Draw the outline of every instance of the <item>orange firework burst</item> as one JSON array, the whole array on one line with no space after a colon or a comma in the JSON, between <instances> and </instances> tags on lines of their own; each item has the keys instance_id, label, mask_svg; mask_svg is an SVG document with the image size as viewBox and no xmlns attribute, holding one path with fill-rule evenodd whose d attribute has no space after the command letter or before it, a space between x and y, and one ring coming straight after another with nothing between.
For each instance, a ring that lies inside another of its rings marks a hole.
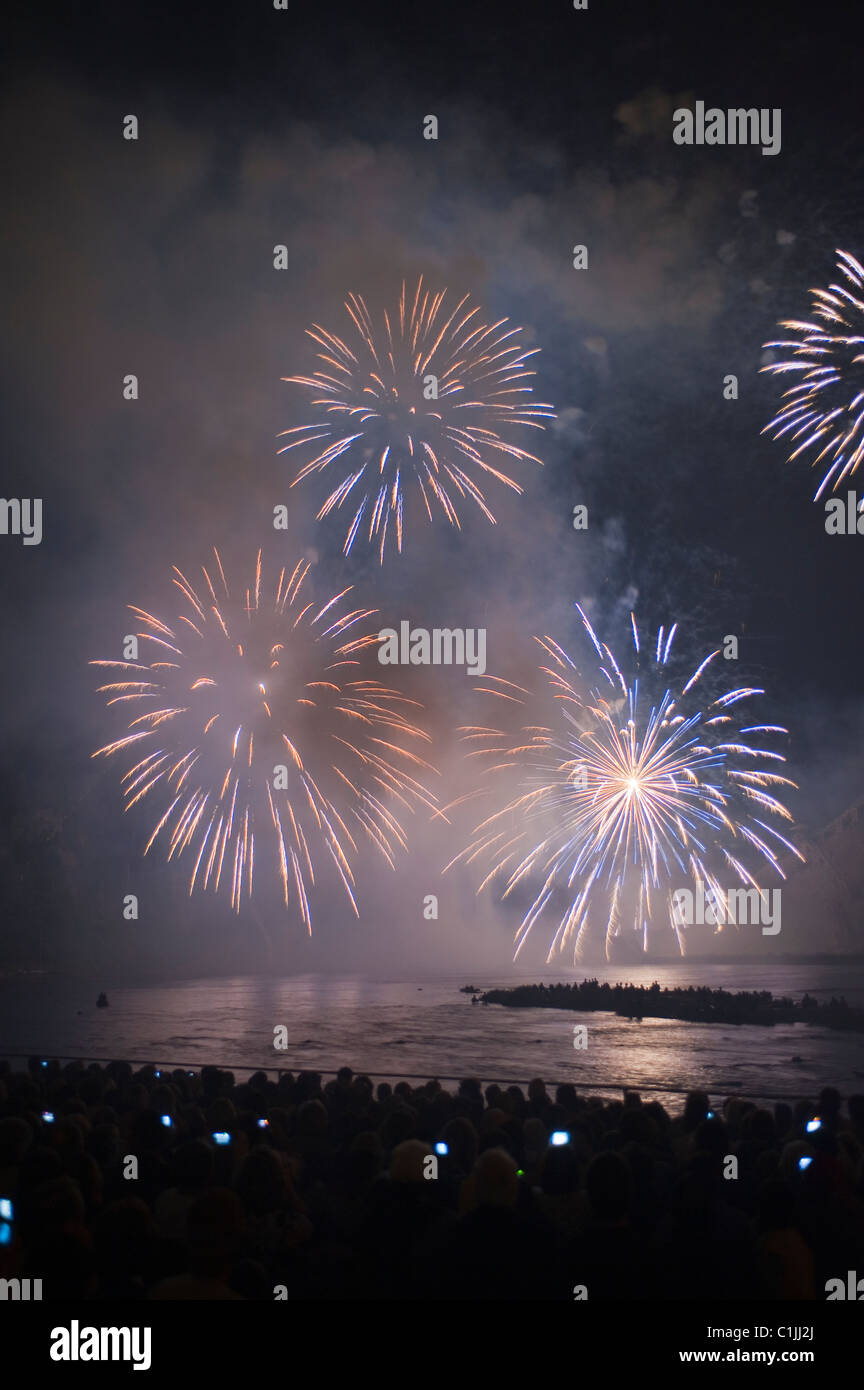
<instances>
[{"instance_id":1,"label":"orange firework burst","mask_svg":"<svg viewBox=\"0 0 864 1390\"><path fill-rule=\"evenodd\" d=\"M170 859L188 853L194 860L188 890L230 888L232 906L239 911L244 894L252 895L257 846L273 850L286 907L294 896L306 930L312 932L308 890L316 881L316 862L323 848L332 861L357 916L351 860L362 837L371 841L390 866L406 837L391 805L434 807L435 799L413 774L433 770L409 746L430 741L401 711L417 703L364 675L365 654L378 643L377 632L357 631L377 610L356 607L338 611L350 587L321 603L302 592L310 565L304 561L280 573L273 599L262 599L262 561L258 552L254 582L239 602L232 597L217 551L213 568L202 568L204 584L199 593L176 567L173 578L186 608L171 625L130 604L143 629L137 635L141 660L91 662L111 670L114 678L99 688L110 705L125 706L132 714L125 734L92 756L134 752L136 760L122 779L127 810L147 796L162 798L163 806L144 853L162 836Z\"/></svg>"},{"instance_id":2,"label":"orange firework burst","mask_svg":"<svg viewBox=\"0 0 864 1390\"><path fill-rule=\"evenodd\" d=\"M317 418L281 434L291 439L279 452L303 446L315 455L299 469L292 486L335 466L343 474L318 511L319 520L346 505L353 513L343 548L347 555L361 529L370 543L377 540L382 563L388 531L401 552L407 482L412 480L428 521L433 521L433 506L439 507L450 524L460 529L459 503L469 497L492 523L495 519L482 487L490 478L520 494L523 489L503 468L540 460L503 437L515 426L544 429L543 420L555 415L551 405L533 402L530 382L535 374L525 364L539 349L526 350L508 319L486 324L465 295L453 308L445 308L446 289L437 293L423 289L422 276L410 301L404 283L396 311L383 311L383 330L377 335L365 300L351 293L346 303L352 329L347 341L317 325L306 331L319 346L319 367L313 375L283 378L307 389Z\"/></svg>"}]
</instances>

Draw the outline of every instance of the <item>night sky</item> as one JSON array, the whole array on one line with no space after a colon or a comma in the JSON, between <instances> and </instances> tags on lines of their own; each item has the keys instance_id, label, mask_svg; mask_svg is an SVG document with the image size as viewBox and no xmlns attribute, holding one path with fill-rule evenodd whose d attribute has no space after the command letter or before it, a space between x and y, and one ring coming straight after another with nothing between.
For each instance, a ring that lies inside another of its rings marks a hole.
<instances>
[{"instance_id":1,"label":"night sky","mask_svg":"<svg viewBox=\"0 0 864 1390\"><path fill-rule=\"evenodd\" d=\"M588 2L396 4L155 4L13 5L4 43L0 123L4 172L3 496L43 498L43 543L0 535L3 627L0 962L31 960L40 928L54 960L71 967L84 954L137 968L258 964L277 938L290 965L347 962L343 903L325 883L315 911L315 940L265 896L239 923L224 900L186 897L186 867L139 855L152 817L123 816L118 767L89 757L113 732L88 661L114 653L130 625L126 604L172 614L171 566L197 571L215 544L234 573L248 574L259 546L277 568L314 547L316 592L352 585L387 625L486 627L489 669L526 674L534 631L575 641L577 601L618 641L634 605L645 628L677 620L695 655L730 633L741 634L740 678L766 688L765 713L790 728L791 807L802 833L818 829L864 795L859 619L864 538L826 536L813 470L761 431L776 411L781 387L758 369L780 317L807 317L810 287L836 282L835 249L864 258L859 33L849 6ZM320 494L289 488L295 465L277 454L279 432L303 420L302 394L281 379L314 367L308 324L342 325L347 292L387 305L418 275L520 325L536 347L536 396L557 408L556 426L530 442L545 463L520 472L524 496L494 493L495 527L466 503L461 533L437 519L379 565L374 547L342 555L343 521L316 521ZM349 924L357 958L410 955L423 893L442 893L441 954L458 939L467 878L442 889L439 869L459 840L413 819L409 852L395 877L370 860L359 867L360 924ZM694 104L782 109L782 150L674 145L672 109ZM465 671L425 672L400 681L427 704L444 801L461 787L455 730L470 703ZM144 906L134 928L121 920L119 902L134 891ZM576 534L570 519L576 503L589 506L589 530ZM273 532L273 506L289 504L290 531ZM138 375L140 399L123 401L125 374ZM140 120L138 141L123 140L124 115ZM572 268L575 244L588 246L589 269ZM423 140L424 116L438 116L439 139ZM738 376L739 399L722 399L726 375ZM287 269L273 269L274 245L287 246ZM508 959L510 922L502 920L501 961Z\"/></svg>"}]
</instances>

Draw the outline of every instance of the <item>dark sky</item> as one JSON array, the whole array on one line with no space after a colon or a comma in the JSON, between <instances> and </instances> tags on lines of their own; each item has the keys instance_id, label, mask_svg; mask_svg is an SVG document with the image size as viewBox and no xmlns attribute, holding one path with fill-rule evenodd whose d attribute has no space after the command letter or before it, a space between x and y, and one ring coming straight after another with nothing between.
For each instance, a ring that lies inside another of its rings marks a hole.
<instances>
[{"instance_id":1,"label":"dark sky","mask_svg":"<svg viewBox=\"0 0 864 1390\"><path fill-rule=\"evenodd\" d=\"M573 602L585 603L614 636L632 601L646 627L677 618L697 655L727 632L741 633L741 673L767 689L772 719L788 725L797 820L819 827L864 792L859 619L864 538L826 536L810 470L760 431L776 409L778 384L757 372L779 317L805 315L808 287L833 281L836 247L864 257L859 28L848 4L642 4L592 0L584 13L563 0L534 3L328 4L155 3L12 6L3 48L0 123L4 172L3 495L44 499L44 540L37 548L0 536L4 676L0 714L4 915L0 951L20 958L39 918L58 950L114 950L116 897L143 883L151 906L147 950L162 951L178 918L189 930L189 960L213 937L230 944L237 925L213 902L186 904L184 868L139 861L143 821L122 818L117 770L89 760L110 729L87 661L110 653L130 626L123 605L170 610L170 565L195 570L214 544L245 573L260 545L275 563L316 546L320 591L355 583L362 600L395 620L489 628L489 669L519 666L536 630L574 637ZM341 556L342 526L315 522L315 498L294 490L275 436L298 419L299 393L279 379L312 367L308 323L338 324L348 290L385 303L419 273L518 323L538 347L536 393L560 412L521 499L502 499L495 529L470 511L459 535L438 523L379 567L373 552ZM671 110L699 99L720 107L782 108L782 151L773 158L753 148L682 148L671 141ZM368 919L394 918L436 886L448 846L421 838L396 886L368 873ZM424 691L445 777L456 757L450 730L463 714L464 674L450 673ZM269 517L277 503L291 501L291 533L274 537ZM577 536L569 521L575 502L590 506L590 531ZM141 399L123 402L121 379L137 373ZM123 141L122 117L137 114L141 138ZM589 270L572 269L571 247L589 246ZM722 400L723 376L738 375L739 400ZM288 269L273 270L272 246L288 246ZM426 114L438 116L439 140L421 138Z\"/></svg>"}]
</instances>

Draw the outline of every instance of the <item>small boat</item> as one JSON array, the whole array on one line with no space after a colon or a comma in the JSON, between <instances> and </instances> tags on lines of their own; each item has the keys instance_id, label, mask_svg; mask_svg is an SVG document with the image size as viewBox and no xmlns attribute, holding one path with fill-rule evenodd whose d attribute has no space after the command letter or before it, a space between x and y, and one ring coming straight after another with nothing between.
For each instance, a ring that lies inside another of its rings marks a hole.
<instances>
[{"instance_id":1,"label":"small boat","mask_svg":"<svg viewBox=\"0 0 864 1390\"><path fill-rule=\"evenodd\" d=\"M105 993L101 992L98 997L96 1003L96 1008L104 1008L109 1007L109 1002Z\"/></svg>"},{"instance_id":2,"label":"small boat","mask_svg":"<svg viewBox=\"0 0 864 1390\"><path fill-rule=\"evenodd\" d=\"M471 1000L472 1005L476 1005L480 1002L478 996L473 996Z\"/></svg>"}]
</instances>

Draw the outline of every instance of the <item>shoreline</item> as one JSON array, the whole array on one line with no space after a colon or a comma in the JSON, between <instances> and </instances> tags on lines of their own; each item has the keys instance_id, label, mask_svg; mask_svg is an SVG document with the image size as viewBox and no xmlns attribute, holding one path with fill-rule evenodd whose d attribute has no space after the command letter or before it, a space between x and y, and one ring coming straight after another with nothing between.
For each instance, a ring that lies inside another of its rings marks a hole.
<instances>
[{"instance_id":1,"label":"shoreline","mask_svg":"<svg viewBox=\"0 0 864 1390\"><path fill-rule=\"evenodd\" d=\"M864 1010L849 1005L842 996L821 1004L806 993L799 1003L787 997L774 997L770 991L731 991L706 986L662 987L655 981L650 986L600 983L597 979L583 979L579 984L525 985L481 991L465 985L459 992L476 994L482 1004L521 1008L535 1007L565 1009L577 1012L608 1012L627 1019L660 1018L686 1022L763 1026L772 1026L779 1023L805 1023L845 1032L864 1032Z\"/></svg>"}]
</instances>

